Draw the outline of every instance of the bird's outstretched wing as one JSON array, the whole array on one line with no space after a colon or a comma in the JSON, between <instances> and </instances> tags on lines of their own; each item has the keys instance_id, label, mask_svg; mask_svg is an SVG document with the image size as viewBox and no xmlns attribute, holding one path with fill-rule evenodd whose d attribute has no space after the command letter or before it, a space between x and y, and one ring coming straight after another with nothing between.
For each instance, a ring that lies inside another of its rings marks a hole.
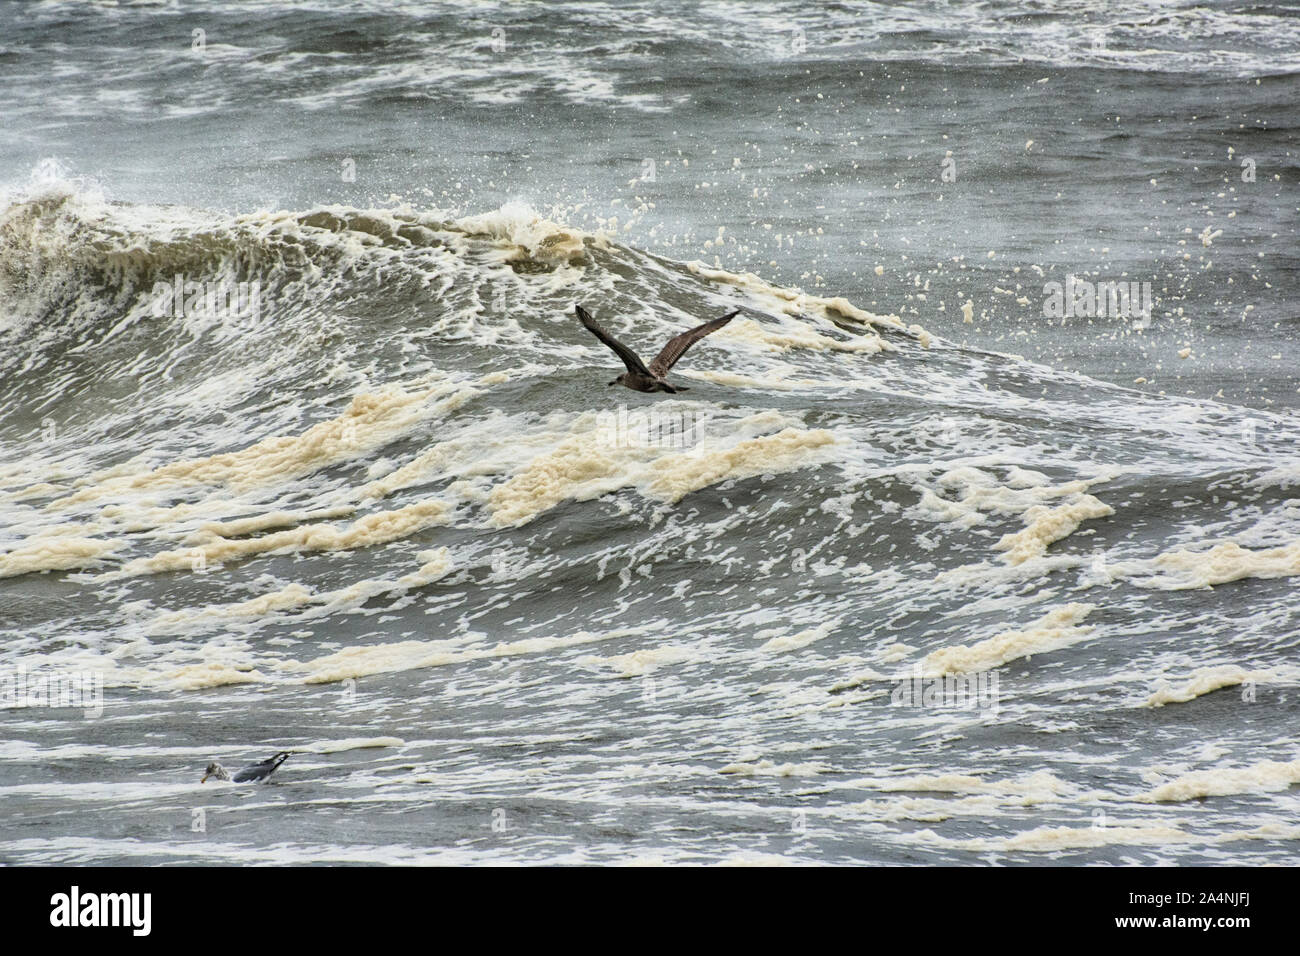
<instances>
[{"instance_id":1,"label":"bird's outstretched wing","mask_svg":"<svg viewBox=\"0 0 1300 956\"><path fill-rule=\"evenodd\" d=\"M735 310L726 315L693 328L670 339L655 359L650 363L649 370L657 378L662 379L667 373L694 343L724 326L741 311Z\"/></svg>"},{"instance_id":2,"label":"bird's outstretched wing","mask_svg":"<svg viewBox=\"0 0 1300 956\"><path fill-rule=\"evenodd\" d=\"M616 339L597 324L590 314L580 306L575 305L575 311L583 325L603 343L619 356L630 372L649 376L649 372L640 358L634 351Z\"/></svg>"}]
</instances>

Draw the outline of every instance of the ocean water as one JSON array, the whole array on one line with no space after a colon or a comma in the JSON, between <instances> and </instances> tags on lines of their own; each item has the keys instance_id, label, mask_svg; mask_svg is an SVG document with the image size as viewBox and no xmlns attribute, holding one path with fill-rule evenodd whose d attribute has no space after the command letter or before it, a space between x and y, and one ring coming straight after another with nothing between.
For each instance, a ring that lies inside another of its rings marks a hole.
<instances>
[{"instance_id":1,"label":"ocean water","mask_svg":"<svg viewBox=\"0 0 1300 956\"><path fill-rule=\"evenodd\" d=\"M0 805L2 863L497 863L1288 864L1299 847L1300 326L1297 216L1300 7L1288 4L1035 2L966 4L0 3ZM649 395L609 386L619 361L575 320L578 303L648 359L670 335L737 308L742 314L693 348L669 377L689 392ZM209 761L243 767L284 749L295 753L265 785L199 782Z\"/></svg>"}]
</instances>

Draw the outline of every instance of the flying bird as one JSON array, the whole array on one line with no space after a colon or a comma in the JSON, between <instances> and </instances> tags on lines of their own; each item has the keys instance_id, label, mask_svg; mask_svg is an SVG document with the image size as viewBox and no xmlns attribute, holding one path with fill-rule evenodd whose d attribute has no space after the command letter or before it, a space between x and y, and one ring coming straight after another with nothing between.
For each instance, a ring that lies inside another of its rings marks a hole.
<instances>
[{"instance_id":1,"label":"flying bird","mask_svg":"<svg viewBox=\"0 0 1300 956\"><path fill-rule=\"evenodd\" d=\"M220 781L247 782L260 782L268 778L293 752L279 752L270 758L236 772L232 778L228 772L220 763L214 762L209 764L201 781L202 784L210 777Z\"/></svg>"},{"instance_id":2,"label":"flying bird","mask_svg":"<svg viewBox=\"0 0 1300 956\"><path fill-rule=\"evenodd\" d=\"M741 311L736 310L684 332L670 339L652 362L647 367L633 350L619 341L597 324L590 314L579 305L575 305L575 312L584 326L620 357L627 369L608 385L621 384L631 389L643 392L664 392L675 393L687 390L685 386L674 386L664 380L669 371L694 343L724 326Z\"/></svg>"}]
</instances>

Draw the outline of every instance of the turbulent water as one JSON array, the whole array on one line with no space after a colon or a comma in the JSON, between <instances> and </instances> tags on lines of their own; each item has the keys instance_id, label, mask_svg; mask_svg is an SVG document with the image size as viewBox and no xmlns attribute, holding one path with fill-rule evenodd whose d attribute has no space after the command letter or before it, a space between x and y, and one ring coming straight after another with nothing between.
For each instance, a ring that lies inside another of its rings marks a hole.
<instances>
[{"instance_id":1,"label":"turbulent water","mask_svg":"<svg viewBox=\"0 0 1300 956\"><path fill-rule=\"evenodd\" d=\"M824 5L0 4L0 175L0 860L7 862L501 863L505 862L1290 863L1300 838L1296 584L1300 571L1297 206L1300 8L1252 3ZM576 302L648 358L672 334L737 307L743 314L693 348L670 377L689 392L649 395L607 386L619 362L575 320ZM1149 282L1148 316L1044 315L1049 282ZM241 767L281 750L297 751L264 786L198 782L210 759Z\"/></svg>"}]
</instances>

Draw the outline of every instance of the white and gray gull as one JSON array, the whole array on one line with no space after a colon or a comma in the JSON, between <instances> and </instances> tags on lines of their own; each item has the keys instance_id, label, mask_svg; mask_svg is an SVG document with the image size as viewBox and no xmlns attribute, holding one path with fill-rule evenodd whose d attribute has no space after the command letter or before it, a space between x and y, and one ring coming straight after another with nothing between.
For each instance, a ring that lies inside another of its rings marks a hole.
<instances>
[{"instance_id":1,"label":"white and gray gull","mask_svg":"<svg viewBox=\"0 0 1300 956\"><path fill-rule=\"evenodd\" d=\"M260 782L265 780L294 752L280 752L266 760L237 771L232 777L226 769L219 763L215 761L209 764L201 780L201 784L212 778L220 781L243 782Z\"/></svg>"}]
</instances>

